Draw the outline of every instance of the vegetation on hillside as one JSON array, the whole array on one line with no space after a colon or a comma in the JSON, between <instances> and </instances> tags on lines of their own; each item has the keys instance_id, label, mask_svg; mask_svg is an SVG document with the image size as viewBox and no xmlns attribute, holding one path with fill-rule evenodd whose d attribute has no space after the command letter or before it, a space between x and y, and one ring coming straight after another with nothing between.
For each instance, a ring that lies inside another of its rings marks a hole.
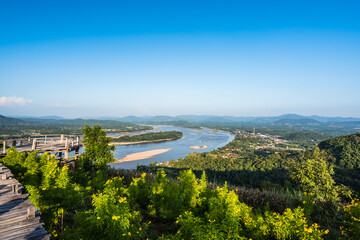
<instances>
[{"instance_id":1,"label":"vegetation on hillside","mask_svg":"<svg viewBox=\"0 0 360 240\"><path fill-rule=\"evenodd\" d=\"M104 129L109 132L128 132L148 130L152 129L151 127L116 121L110 120L101 120L79 119L63 119L59 120L47 119L20 119L8 118L0 115L0 137L4 139L5 138L24 137L30 136L58 134L82 134L81 130L86 125L94 126L97 125L101 126Z\"/></svg>"},{"instance_id":2,"label":"vegetation on hillside","mask_svg":"<svg viewBox=\"0 0 360 240\"><path fill-rule=\"evenodd\" d=\"M319 144L319 148L325 150L335 158L335 164L341 167L353 169L354 168L360 168L360 133L355 133L357 134L346 135L333 138L329 139L330 140L323 141Z\"/></svg>"}]
</instances>

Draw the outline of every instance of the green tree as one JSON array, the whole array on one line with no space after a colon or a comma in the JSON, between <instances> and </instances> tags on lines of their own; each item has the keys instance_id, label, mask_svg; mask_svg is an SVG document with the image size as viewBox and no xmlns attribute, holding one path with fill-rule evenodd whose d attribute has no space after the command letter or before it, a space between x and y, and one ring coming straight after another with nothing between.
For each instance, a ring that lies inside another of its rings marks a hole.
<instances>
[{"instance_id":1,"label":"green tree","mask_svg":"<svg viewBox=\"0 0 360 240\"><path fill-rule=\"evenodd\" d=\"M83 140L85 147L85 151L82 156L84 161L91 164L96 166L95 167L100 169L106 167L107 164L113 162L114 158L113 151L115 150L115 146L108 145L112 138L106 137L106 133L100 126L96 125L92 127L85 125L85 127L82 131L84 135L84 140Z\"/></svg>"},{"instance_id":2,"label":"green tree","mask_svg":"<svg viewBox=\"0 0 360 240\"><path fill-rule=\"evenodd\" d=\"M319 158L317 159L307 159L295 164L291 170L290 175L292 179L300 184L302 191L312 193L314 194L316 198L321 200L326 199L338 201L339 199L339 194L350 196L352 192L342 185L336 186L332 176L334 173L333 166L328 164L323 158Z\"/></svg>"}]
</instances>

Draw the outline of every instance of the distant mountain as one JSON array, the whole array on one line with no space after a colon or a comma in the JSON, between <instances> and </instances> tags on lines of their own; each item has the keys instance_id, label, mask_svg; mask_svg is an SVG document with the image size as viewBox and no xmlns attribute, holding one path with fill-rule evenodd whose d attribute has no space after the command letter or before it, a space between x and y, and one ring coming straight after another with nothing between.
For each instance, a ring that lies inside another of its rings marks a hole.
<instances>
[{"instance_id":1,"label":"distant mountain","mask_svg":"<svg viewBox=\"0 0 360 240\"><path fill-rule=\"evenodd\" d=\"M181 120L185 120L191 122L198 122L196 123L205 122L215 122L220 123L229 122L245 122L250 121L256 118L257 117L243 117L227 116L223 116L205 115L182 115L175 117L178 118Z\"/></svg>"},{"instance_id":2,"label":"distant mountain","mask_svg":"<svg viewBox=\"0 0 360 240\"><path fill-rule=\"evenodd\" d=\"M344 117L326 117L314 115L307 117L321 122L339 122L356 121L360 121L360 118Z\"/></svg>"},{"instance_id":3,"label":"distant mountain","mask_svg":"<svg viewBox=\"0 0 360 240\"><path fill-rule=\"evenodd\" d=\"M120 118L116 118L116 120L127 122L140 123L160 123L178 121L186 121L194 123L227 123L246 122L255 119L255 117L242 117L226 116L204 115L187 115L171 116L162 115L158 116L128 116ZM101 117L101 119L106 119L102 117ZM106 118L109 119L111 118Z\"/></svg>"},{"instance_id":4,"label":"distant mountain","mask_svg":"<svg viewBox=\"0 0 360 240\"><path fill-rule=\"evenodd\" d=\"M0 126L16 125L22 122L21 120L13 118L11 118L0 115Z\"/></svg>"},{"instance_id":5,"label":"distant mountain","mask_svg":"<svg viewBox=\"0 0 360 240\"><path fill-rule=\"evenodd\" d=\"M355 126L355 122L360 121L360 118L338 117L326 117L314 115L310 116L304 116L296 114L283 114L285 115L262 117L247 117L227 116L205 115L189 115L169 116L165 115L149 116L136 116L132 115L124 117L108 117L104 116L98 117L90 117L82 118L89 120L93 119L100 120L112 120L133 123L158 124L161 123L179 121L187 121L191 123L209 125L233 125L231 126L240 125L262 125L273 124L277 122L278 125L282 123L277 121L285 119L290 120L302 120L296 124L304 123L303 119L308 119L317 121L323 123L333 123L336 125L341 122L344 126L353 124ZM14 117L12 118L35 121L40 119L40 121L47 120L66 120L65 118L57 116L29 117L24 116L22 117ZM350 122L347 124L343 122ZM291 123L295 125L295 122ZM309 121L307 124L311 124ZM314 124L316 123L312 122Z\"/></svg>"},{"instance_id":6,"label":"distant mountain","mask_svg":"<svg viewBox=\"0 0 360 240\"><path fill-rule=\"evenodd\" d=\"M313 119L301 119L294 118L290 119L281 119L274 122L275 125L279 125L294 126L319 126L324 124L319 121L317 121Z\"/></svg>"},{"instance_id":7,"label":"distant mountain","mask_svg":"<svg viewBox=\"0 0 360 240\"><path fill-rule=\"evenodd\" d=\"M58 116L53 115L49 116L41 116L37 117L31 116L7 116L9 117L19 119L23 119L27 120L29 119L33 120L36 119L34 120L39 119L55 119L53 120L57 119L57 120L61 119L65 119L65 118Z\"/></svg>"},{"instance_id":8,"label":"distant mountain","mask_svg":"<svg viewBox=\"0 0 360 240\"><path fill-rule=\"evenodd\" d=\"M347 128L351 128L358 129L360 132L360 121L346 121L342 122L334 122L330 123L330 125L332 124L336 126L339 126Z\"/></svg>"},{"instance_id":9,"label":"distant mountain","mask_svg":"<svg viewBox=\"0 0 360 240\"><path fill-rule=\"evenodd\" d=\"M51 119L56 120L65 119L65 118L58 116L54 116L56 115L52 116L47 116L37 117L40 119Z\"/></svg>"},{"instance_id":10,"label":"distant mountain","mask_svg":"<svg viewBox=\"0 0 360 240\"><path fill-rule=\"evenodd\" d=\"M277 121L285 119L291 120L308 119L307 117L295 114L284 114L284 115L269 117L259 117L249 122L261 124L267 124L274 123Z\"/></svg>"}]
</instances>

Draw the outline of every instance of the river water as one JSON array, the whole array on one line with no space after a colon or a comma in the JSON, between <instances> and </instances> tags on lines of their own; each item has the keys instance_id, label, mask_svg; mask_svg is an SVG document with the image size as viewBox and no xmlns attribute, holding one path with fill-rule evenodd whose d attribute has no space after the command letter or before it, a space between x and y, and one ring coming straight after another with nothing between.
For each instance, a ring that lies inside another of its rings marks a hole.
<instances>
[{"instance_id":1,"label":"river water","mask_svg":"<svg viewBox=\"0 0 360 240\"><path fill-rule=\"evenodd\" d=\"M183 137L177 140L169 141L165 142L144 144L116 146L115 157L117 159L125 157L127 155L139 152L158 149L171 149L170 151L157 155L151 158L127 162L111 164L114 168L121 169L119 168L128 169L136 169L137 164L142 165L148 165L152 162L165 162L175 159L183 158L190 153L195 152L208 152L224 146L233 140L234 136L232 134L222 131L218 132L214 132L210 129L204 127L202 131L185 128L166 126L153 126L154 130L151 132L164 131L179 131L183 133ZM204 145L208 145L208 147L203 149L191 149L190 146L202 146Z\"/></svg>"},{"instance_id":2,"label":"river water","mask_svg":"<svg viewBox=\"0 0 360 240\"><path fill-rule=\"evenodd\" d=\"M195 152L209 152L224 146L234 139L234 135L227 132L220 131L218 132L214 132L210 129L206 128L202 128L202 130L197 130L185 128L168 126L151 126L155 129L146 132L146 133L163 131L178 131L183 133L183 137L176 140L157 143L140 144L132 145L126 145L116 146L114 157L117 159L123 158L127 155L135 153L158 149L171 149L170 151L154 156L155 157L140 160L125 162L110 164L117 169L136 169L137 165L148 165L152 162L167 162L173 159L176 160L180 158L183 158L190 153ZM190 146L202 146L204 145L208 145L208 147L203 149L191 149ZM109 136L124 135L122 134L107 134ZM74 156L74 152L70 152L68 156ZM84 148L80 149L80 153L84 153ZM130 135L141 133L145 132L135 132Z\"/></svg>"}]
</instances>

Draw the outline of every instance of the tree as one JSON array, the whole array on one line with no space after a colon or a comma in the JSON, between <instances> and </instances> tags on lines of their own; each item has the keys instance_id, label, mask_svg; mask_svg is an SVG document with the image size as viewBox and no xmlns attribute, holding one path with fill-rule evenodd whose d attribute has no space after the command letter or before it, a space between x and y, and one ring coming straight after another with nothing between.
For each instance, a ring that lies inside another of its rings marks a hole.
<instances>
[{"instance_id":1,"label":"tree","mask_svg":"<svg viewBox=\"0 0 360 240\"><path fill-rule=\"evenodd\" d=\"M114 158L113 151L115 150L115 146L110 146L109 144L112 138L106 137L106 131L102 130L100 126L96 125L92 127L85 125L85 127L82 131L84 135L84 140L83 140L85 147L85 151L83 155L83 158L100 169L106 167L107 164L113 162Z\"/></svg>"},{"instance_id":2,"label":"tree","mask_svg":"<svg viewBox=\"0 0 360 240\"><path fill-rule=\"evenodd\" d=\"M291 170L290 175L293 180L300 183L301 189L305 192L313 193L317 199L339 200L339 194L344 195L348 197L351 195L351 191L342 185L336 186L332 176L334 174L333 165L328 165L325 160L321 158L315 159L307 159L295 164Z\"/></svg>"}]
</instances>

